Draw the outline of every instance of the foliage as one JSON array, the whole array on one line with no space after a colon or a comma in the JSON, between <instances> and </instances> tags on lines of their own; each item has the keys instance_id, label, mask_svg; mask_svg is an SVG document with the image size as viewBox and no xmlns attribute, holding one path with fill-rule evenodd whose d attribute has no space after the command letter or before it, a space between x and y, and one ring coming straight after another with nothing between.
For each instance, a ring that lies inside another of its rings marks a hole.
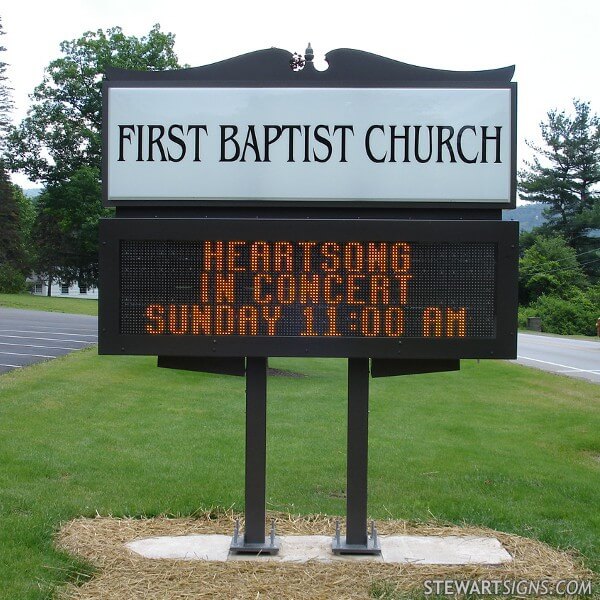
<instances>
[{"instance_id":1,"label":"foliage","mask_svg":"<svg viewBox=\"0 0 600 600\"><path fill-rule=\"evenodd\" d=\"M12 188L14 197L19 209L19 228L25 267L29 271L35 260L35 249L32 238L32 232L36 217L36 205L35 201L27 197L19 186L13 184Z\"/></svg>"},{"instance_id":2,"label":"foliage","mask_svg":"<svg viewBox=\"0 0 600 600\"><path fill-rule=\"evenodd\" d=\"M178 68L178 61L173 49L174 35L162 32L159 25L155 25L148 35L140 38L125 35L120 27L86 32L78 39L62 42L60 46L62 56L48 64L42 83L36 87L32 96L33 104L27 116L10 134L10 169L24 172L31 180L53 184L63 182L83 166L100 169L102 111L102 78L109 67L142 70L161 70Z\"/></svg>"},{"instance_id":3,"label":"foliage","mask_svg":"<svg viewBox=\"0 0 600 600\"><path fill-rule=\"evenodd\" d=\"M8 86L5 71L7 64L0 60L0 270L0 289L7 291L21 291L24 287L24 275L28 270L31 260L31 246L29 234L35 213L19 187L12 185L7 172L4 158L1 154L5 149L6 139L6 134L10 124L10 112L12 108L11 88ZM5 34L0 19L0 36ZM5 48L0 45L0 52L5 52Z\"/></svg>"},{"instance_id":4,"label":"foliage","mask_svg":"<svg viewBox=\"0 0 600 600\"><path fill-rule=\"evenodd\" d=\"M600 317L598 305L593 303L589 295L580 290L572 290L570 298L561 298L556 296L546 295L540 296L529 308L532 314L527 316L536 316L541 318L542 331L566 335L587 335L592 336L596 335L596 320Z\"/></svg>"},{"instance_id":5,"label":"foliage","mask_svg":"<svg viewBox=\"0 0 600 600\"><path fill-rule=\"evenodd\" d=\"M524 253L524 252L534 244L537 238L540 233L538 228L534 228L534 229L527 231L520 229L519 240L519 250L521 259Z\"/></svg>"},{"instance_id":6,"label":"foliage","mask_svg":"<svg viewBox=\"0 0 600 600\"><path fill-rule=\"evenodd\" d=\"M7 63L0 60L0 155L4 149L6 134L10 124L10 118L9 116L13 106L11 91L12 91L7 82L8 80L5 74ZM5 34L0 17L0 37ZM0 45L0 52L6 51L6 48Z\"/></svg>"},{"instance_id":7,"label":"foliage","mask_svg":"<svg viewBox=\"0 0 600 600\"><path fill-rule=\"evenodd\" d=\"M61 56L49 63L42 83L35 88L28 116L9 135L7 160L11 170L24 172L31 180L44 182L45 189L36 203L37 215L29 231L38 255L29 257L37 273L51 282L59 279L67 283L77 281L83 285L97 285L97 265L98 219L109 214L102 208L100 178L102 109L102 81L107 69L114 67L141 70L173 69L179 66L174 50L174 35L160 31L160 25L155 25L147 35L140 38L125 35L120 27L84 33L82 37L61 43Z\"/></svg>"},{"instance_id":8,"label":"foliage","mask_svg":"<svg viewBox=\"0 0 600 600\"><path fill-rule=\"evenodd\" d=\"M48 289L48 295L51 295L51 286L52 282L60 278L61 260L64 253L64 240L56 217L50 209L46 208L44 201L45 191L38 198L36 219L32 229L32 239L37 251L34 262L34 270L38 276L47 281Z\"/></svg>"},{"instance_id":9,"label":"foliage","mask_svg":"<svg viewBox=\"0 0 600 600\"><path fill-rule=\"evenodd\" d=\"M551 237L538 234L525 238L528 245L520 261L519 292L521 304L518 317L519 327L526 328L528 317L540 317L542 325L542 331L567 335L596 335L595 322L600 316L600 284L591 285L581 266L575 251L561 236ZM593 252L586 256L595 256Z\"/></svg>"},{"instance_id":10,"label":"foliage","mask_svg":"<svg viewBox=\"0 0 600 600\"><path fill-rule=\"evenodd\" d=\"M592 286L587 290L587 296L592 304L597 308L598 314L598 318L600 318L600 282Z\"/></svg>"},{"instance_id":11,"label":"foliage","mask_svg":"<svg viewBox=\"0 0 600 600\"><path fill-rule=\"evenodd\" d=\"M6 133L10 123L10 114L12 107L11 89L8 85L5 73L8 64L0 60L0 267L2 267L2 285L8 285L7 281L13 278L7 275L23 267L22 244L20 237L20 211L6 170L2 153L5 147ZM0 36L5 35L0 18ZM6 51L5 47L0 45L0 53Z\"/></svg>"},{"instance_id":12,"label":"foliage","mask_svg":"<svg viewBox=\"0 0 600 600\"><path fill-rule=\"evenodd\" d=\"M0 293L15 294L25 291L26 285L25 277L22 272L11 265L6 263L0 265Z\"/></svg>"},{"instance_id":13,"label":"foliage","mask_svg":"<svg viewBox=\"0 0 600 600\"><path fill-rule=\"evenodd\" d=\"M10 265L13 269L22 270L25 268L24 260L23 243L21 233L20 212L19 205L15 197L13 187L1 162L0 163L0 265L6 264Z\"/></svg>"},{"instance_id":14,"label":"foliage","mask_svg":"<svg viewBox=\"0 0 600 600\"><path fill-rule=\"evenodd\" d=\"M518 308L518 329L526 329L528 324L527 322L528 318L537 316L536 311L533 307L520 305Z\"/></svg>"},{"instance_id":15,"label":"foliage","mask_svg":"<svg viewBox=\"0 0 600 600\"><path fill-rule=\"evenodd\" d=\"M99 219L110 214L109 210L103 208L101 198L101 189L98 172L95 168L84 166L75 171L67 180L48 185L38 199L38 214L34 229L33 237L40 249L35 266L37 272L69 284L75 281L82 285L97 285L98 267L97 263L98 229Z\"/></svg>"},{"instance_id":16,"label":"foliage","mask_svg":"<svg viewBox=\"0 0 600 600\"><path fill-rule=\"evenodd\" d=\"M532 162L526 163L527 168L520 172L519 191L522 199L545 204L547 221L540 230L550 233L559 233L580 253L589 250L593 242L588 235L591 230L600 227L600 195L598 191L600 180L600 118L591 112L589 103L574 99L573 104L574 111L572 115L555 109L548 112L546 121L540 124L544 145L540 146L529 142L529 146L537 153ZM590 266L588 270L593 273L597 268Z\"/></svg>"},{"instance_id":17,"label":"foliage","mask_svg":"<svg viewBox=\"0 0 600 600\"><path fill-rule=\"evenodd\" d=\"M587 279L579 264L575 250L560 236L550 237L538 235L533 238L533 242L524 252L519 264L519 284L520 302L527 304L535 300L543 294L556 296L560 298L568 297L574 288L584 288L587 284Z\"/></svg>"},{"instance_id":18,"label":"foliage","mask_svg":"<svg viewBox=\"0 0 600 600\"><path fill-rule=\"evenodd\" d=\"M569 222L581 215L583 211L591 209L598 197L595 187L600 181L600 117L591 114L589 103L574 100L575 116L568 116L565 111L551 110L547 116L547 121L540 124L542 137L545 143L545 147L529 143L539 156L527 163L528 170L521 171L520 192L524 199L536 202L542 202L548 205L547 215L552 226L571 237L578 229Z\"/></svg>"}]
</instances>

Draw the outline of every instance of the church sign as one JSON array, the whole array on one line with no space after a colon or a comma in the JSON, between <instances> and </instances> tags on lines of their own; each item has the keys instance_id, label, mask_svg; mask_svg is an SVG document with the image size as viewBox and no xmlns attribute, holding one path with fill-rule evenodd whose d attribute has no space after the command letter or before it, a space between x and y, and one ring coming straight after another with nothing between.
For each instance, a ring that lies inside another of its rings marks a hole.
<instances>
[{"instance_id":1,"label":"church sign","mask_svg":"<svg viewBox=\"0 0 600 600\"><path fill-rule=\"evenodd\" d=\"M237 201L241 203L316 201L351 204L375 201L390 204L401 202L454 204L459 203L512 206L514 199L514 164L515 123L514 88L285 88L229 88L177 86L167 83L152 86L114 82L107 90L107 176L106 201L124 204L133 201L175 203L179 201Z\"/></svg>"}]
</instances>

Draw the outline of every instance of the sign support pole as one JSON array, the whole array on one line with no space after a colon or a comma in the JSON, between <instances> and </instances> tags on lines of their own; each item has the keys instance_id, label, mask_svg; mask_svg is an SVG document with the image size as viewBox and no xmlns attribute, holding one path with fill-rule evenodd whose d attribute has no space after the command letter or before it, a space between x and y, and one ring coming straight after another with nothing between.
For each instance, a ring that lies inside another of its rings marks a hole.
<instances>
[{"instance_id":1,"label":"sign support pole","mask_svg":"<svg viewBox=\"0 0 600 600\"><path fill-rule=\"evenodd\" d=\"M377 540L376 531L373 524L370 538L367 532L367 492L368 470L368 423L369 401L369 358L348 358L348 415L347 438L347 495L346 538L340 538L337 529L332 548L334 554L380 554L381 550Z\"/></svg>"},{"instance_id":2,"label":"sign support pole","mask_svg":"<svg viewBox=\"0 0 600 600\"><path fill-rule=\"evenodd\" d=\"M246 436L245 459L245 534L239 537L239 527L237 523L230 550L235 553L249 553L276 554L279 549L274 533L274 528L272 524L270 539L266 543L265 536L266 496L266 412L267 390L267 357L248 357L246 364Z\"/></svg>"}]
</instances>

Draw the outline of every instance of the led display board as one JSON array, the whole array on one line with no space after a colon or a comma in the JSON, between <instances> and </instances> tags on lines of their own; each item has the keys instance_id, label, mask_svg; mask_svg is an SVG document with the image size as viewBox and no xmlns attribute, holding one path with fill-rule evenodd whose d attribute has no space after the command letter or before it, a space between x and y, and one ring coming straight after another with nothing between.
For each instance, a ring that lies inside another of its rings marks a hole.
<instances>
[{"instance_id":1,"label":"led display board","mask_svg":"<svg viewBox=\"0 0 600 600\"><path fill-rule=\"evenodd\" d=\"M182 356L359 356L398 358L513 358L516 345L516 223L489 221L452 221L237 219L120 219L105 220L101 227L102 300L100 319L100 352Z\"/></svg>"}]
</instances>

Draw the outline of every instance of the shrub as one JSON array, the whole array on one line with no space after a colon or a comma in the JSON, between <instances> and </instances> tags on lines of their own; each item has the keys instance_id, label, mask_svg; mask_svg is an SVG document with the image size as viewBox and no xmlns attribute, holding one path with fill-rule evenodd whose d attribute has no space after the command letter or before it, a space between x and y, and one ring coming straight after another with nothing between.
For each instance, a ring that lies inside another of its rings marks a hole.
<instances>
[{"instance_id":1,"label":"shrub","mask_svg":"<svg viewBox=\"0 0 600 600\"><path fill-rule=\"evenodd\" d=\"M596 308L596 312L598 313L597 318L600 317L600 283L598 283L592 286L586 291L586 295L590 301Z\"/></svg>"},{"instance_id":2,"label":"shrub","mask_svg":"<svg viewBox=\"0 0 600 600\"><path fill-rule=\"evenodd\" d=\"M526 311L532 310L541 319L543 331L566 335L596 335L595 323L599 316L599 307L592 302L591 296L579 290L575 290L571 294L569 299L560 298L555 296L545 295L540 296Z\"/></svg>"},{"instance_id":3,"label":"shrub","mask_svg":"<svg viewBox=\"0 0 600 600\"><path fill-rule=\"evenodd\" d=\"M560 236L547 237L539 234L532 245L524 252L519 264L519 293L520 301L527 305L534 302L545 293L562 298L568 298L572 293L572 289L585 289L588 285L588 281L577 260L576 251Z\"/></svg>"},{"instance_id":4,"label":"shrub","mask_svg":"<svg viewBox=\"0 0 600 600\"><path fill-rule=\"evenodd\" d=\"M518 313L518 325L519 329L527 329L527 319L530 317L534 317L538 316L534 307L528 306L519 306Z\"/></svg>"},{"instance_id":5,"label":"shrub","mask_svg":"<svg viewBox=\"0 0 600 600\"><path fill-rule=\"evenodd\" d=\"M18 293L26 291L26 284L25 277L21 271L8 264L4 264L0 266L0 293Z\"/></svg>"}]
</instances>

